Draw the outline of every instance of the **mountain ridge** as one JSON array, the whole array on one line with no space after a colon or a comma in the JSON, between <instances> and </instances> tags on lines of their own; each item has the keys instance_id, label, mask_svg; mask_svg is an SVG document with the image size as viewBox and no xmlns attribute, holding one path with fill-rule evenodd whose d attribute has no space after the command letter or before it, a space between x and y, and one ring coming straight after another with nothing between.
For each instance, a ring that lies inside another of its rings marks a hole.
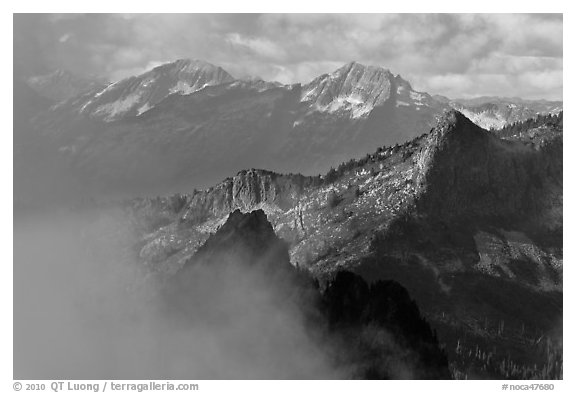
<instances>
[{"instance_id":1,"label":"mountain ridge","mask_svg":"<svg viewBox=\"0 0 576 393\"><path fill-rule=\"evenodd\" d=\"M494 361L483 360L482 368L458 370L463 374L524 378L562 373L555 361L540 355L544 349L536 343L542 335L553 334L555 321L562 309L562 124L559 116L550 116L548 122L526 122L524 131L502 138L478 127L460 113L450 109L430 132L403 144L378 148L374 153L343 163L323 176L284 175L256 169L243 171L214 187L175 199L142 200L130 205L130 221L156 223L143 230L147 238L140 254L143 262L154 270L176 272L204 241L223 224L231 209L263 209L278 236L288 243L291 263L307 270L324 285L334 279L341 270L350 270L367 280L392 279L404 285L422 308L424 315L439 332L440 341L448 346L451 364L470 364L462 347L494 352ZM498 340L504 352L490 349L491 340ZM507 325L505 334L497 324Z\"/></svg>"},{"instance_id":2,"label":"mountain ridge","mask_svg":"<svg viewBox=\"0 0 576 393\"><path fill-rule=\"evenodd\" d=\"M379 146L406 142L430 129L443 111L452 107L426 93L413 90L409 82L383 68L352 62L307 84L285 85L258 80L237 80L220 68L202 61L181 60L159 66L143 74L116 82L99 91L92 90L60 102L20 123L30 125L30 157L48 157L55 168L50 176L58 179L55 183L75 185L69 193L113 197L177 192L210 185L229 174L245 168L266 168L277 172L315 175ZM44 192L33 184L41 184L42 179L32 179L17 197L27 204L43 202L27 201ZM47 164L33 158L17 165L30 168L29 173L46 172ZM515 120L536 112L520 110L503 121ZM491 114L501 119L499 109ZM483 113L476 121L485 120Z\"/></svg>"},{"instance_id":3,"label":"mountain ridge","mask_svg":"<svg viewBox=\"0 0 576 393\"><path fill-rule=\"evenodd\" d=\"M140 88L144 88L158 76L170 76L172 85L167 90L165 86L161 87L162 94L155 94L152 100L144 100L136 111L129 110L137 103L131 101L125 96L117 106L117 111L112 111L112 104L108 102L109 108L99 108L85 102L81 111L111 121L127 115L139 115L172 93L189 94L206 86L238 82L253 83L264 82L267 86L286 87L296 85L302 86L302 101L312 102L318 110L335 112L342 109L351 111L354 118L366 116L368 112L388 99L391 92L390 85L393 81L402 90L413 91L411 84L399 75L392 74L389 69L380 66L364 65L355 61L350 62L330 73L323 74L306 83L298 83L287 85L276 82L267 82L258 77L236 79L220 67L202 60L185 58L159 65L139 75L132 76L103 87L96 95L109 94L106 89L117 89L119 85L129 85L128 81L134 79L139 82ZM505 97L485 96L469 99L452 99L438 95L433 96L420 92L414 92L418 95L425 94L428 100L436 100L440 104L450 103L453 108L463 111L488 103L522 105L537 105L541 111L550 110L556 111L561 102L541 100L525 100L515 97L509 98ZM517 116L514 120L502 119L492 120L492 124L500 128L506 123L524 119ZM61 74L72 75L66 71L56 70L52 75ZM410 99L402 101L401 105L413 105ZM130 95L133 89L126 89ZM28 80L36 79L42 77L33 77ZM482 123L482 127L491 123ZM136 96L133 101L138 101ZM530 111L529 115L535 115Z\"/></svg>"},{"instance_id":4,"label":"mountain ridge","mask_svg":"<svg viewBox=\"0 0 576 393\"><path fill-rule=\"evenodd\" d=\"M161 65L138 76L130 77L114 83L94 95L92 99L82 105L80 112L85 113L92 117L100 118L106 121L112 121L127 115L140 115L171 94L190 94L207 86L233 82L234 78L220 67L211 64L200 60L180 59L174 62Z\"/></svg>"},{"instance_id":5,"label":"mountain ridge","mask_svg":"<svg viewBox=\"0 0 576 393\"><path fill-rule=\"evenodd\" d=\"M332 192L353 200L364 194L375 195L384 187L393 187L395 192L385 191L389 202L380 201L373 207L390 217L382 222L389 222L391 217L399 217L405 208L413 205L421 212L449 220L463 215L467 217L474 212L474 217L490 219L512 214L517 211L533 210L542 203L538 199L543 187L532 188L527 197L514 192L532 176L543 179L551 176L558 166L543 165L540 156L552 157L557 162L556 144L560 141L557 134L545 144L553 150L536 149L525 143L505 141L475 125L458 112L450 110L438 123L431 133L419 137L401 146L384 147L360 160L354 160L338 168L339 174L320 176L286 175L264 170L244 170L210 188L190 194L178 213L179 221L186 225L202 225L208 231L217 225L221 217L234 209L249 210L260 207L273 216L272 220L288 238L306 236L305 211L311 209L311 205L323 204ZM360 174L368 181L365 185L333 188L332 183L342 183L341 177ZM553 195L557 195L562 186L555 180L546 182L546 189L553 190ZM489 161L497 170L485 168L483 163L488 155L492 157ZM314 202L306 195L319 192L320 200ZM562 225L551 215L551 229ZM456 198L469 198L464 202L446 195L451 189ZM485 192L490 183L498 193ZM446 173L461 173L450 178ZM464 180L473 175L471 184ZM385 171L392 171L390 179ZM463 158L467 164L461 166ZM524 172L517 172L524 167Z\"/></svg>"}]
</instances>

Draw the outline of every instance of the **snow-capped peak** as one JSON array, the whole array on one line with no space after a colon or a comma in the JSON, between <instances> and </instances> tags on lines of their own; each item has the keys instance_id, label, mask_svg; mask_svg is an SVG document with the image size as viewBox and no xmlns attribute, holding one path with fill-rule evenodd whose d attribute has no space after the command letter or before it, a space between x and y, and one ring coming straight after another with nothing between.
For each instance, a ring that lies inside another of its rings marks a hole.
<instances>
[{"instance_id":1,"label":"snow-capped peak","mask_svg":"<svg viewBox=\"0 0 576 393\"><path fill-rule=\"evenodd\" d=\"M233 82L234 78L222 68L201 60L181 59L173 62L160 65L138 76L127 78L110 85L96 94L86 103L82 107L82 112L87 113L91 116L103 119L107 121L112 121L127 115L139 115L154 107L158 103L171 94L191 94L206 87Z\"/></svg>"},{"instance_id":2,"label":"snow-capped peak","mask_svg":"<svg viewBox=\"0 0 576 393\"><path fill-rule=\"evenodd\" d=\"M370 113L374 107L381 105L390 98L393 75L389 70L375 66L366 66L356 62L350 62L332 73L322 75L302 87L301 101L311 103L317 110L331 113L339 111L349 112L351 117L356 118L363 117Z\"/></svg>"}]
</instances>

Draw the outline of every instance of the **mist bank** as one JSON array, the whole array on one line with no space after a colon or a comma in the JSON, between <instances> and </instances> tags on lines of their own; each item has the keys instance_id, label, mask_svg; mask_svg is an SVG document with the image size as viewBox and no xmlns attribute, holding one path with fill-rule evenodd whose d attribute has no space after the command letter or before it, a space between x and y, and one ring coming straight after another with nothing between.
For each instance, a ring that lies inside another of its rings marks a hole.
<instances>
[{"instance_id":1,"label":"mist bank","mask_svg":"<svg viewBox=\"0 0 576 393\"><path fill-rule=\"evenodd\" d=\"M105 379L215 379L334 378L340 376L329 365L304 329L299 309L279 306L282 299L275 298L263 275L241 269L213 275L209 268L196 274L205 285L195 288L196 299L185 324L176 314L166 312L160 290L163 281L139 265L131 249L133 245L130 229L118 210L85 214L62 212L16 220L14 232L14 377L18 379Z\"/></svg>"},{"instance_id":2,"label":"mist bank","mask_svg":"<svg viewBox=\"0 0 576 393\"><path fill-rule=\"evenodd\" d=\"M421 363L422 348L440 354L435 338L412 337L419 345L410 345L406 332L393 330L399 326L397 315L378 312L381 320L369 313L379 310L374 300L384 299L360 279L343 276L322 293L311 278L291 265L285 245L277 238L262 212L255 214L233 213L226 224L208 240L182 270L172 276L153 272L139 262L135 250L135 234L122 211L94 209L88 212L59 212L15 219L14 232L14 379L284 379L417 378L427 375L449 377L448 373L431 374L429 370L443 370L442 365ZM403 306L408 294L403 291L392 306ZM406 315L420 316L412 304Z\"/></svg>"}]
</instances>

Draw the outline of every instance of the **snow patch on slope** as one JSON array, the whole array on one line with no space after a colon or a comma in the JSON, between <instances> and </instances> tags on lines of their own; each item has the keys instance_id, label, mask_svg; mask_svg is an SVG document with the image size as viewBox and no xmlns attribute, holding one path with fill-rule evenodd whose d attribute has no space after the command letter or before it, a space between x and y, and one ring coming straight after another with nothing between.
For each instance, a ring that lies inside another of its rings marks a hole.
<instances>
[{"instance_id":1,"label":"snow patch on slope","mask_svg":"<svg viewBox=\"0 0 576 393\"><path fill-rule=\"evenodd\" d=\"M176 85L175 85L169 90L171 94L178 93L182 95L186 95L191 94L195 92L204 88L210 84L206 83L201 86L191 85L188 83L184 81L178 81Z\"/></svg>"},{"instance_id":2,"label":"snow patch on slope","mask_svg":"<svg viewBox=\"0 0 576 393\"><path fill-rule=\"evenodd\" d=\"M410 97L413 101L415 105L421 106L425 104L422 102L425 98L425 95L421 93L414 91L410 91Z\"/></svg>"},{"instance_id":3,"label":"snow patch on slope","mask_svg":"<svg viewBox=\"0 0 576 393\"><path fill-rule=\"evenodd\" d=\"M314 105L314 109L320 112L330 113L331 114L339 112L349 112L351 118L356 119L366 116L374 109L373 105L364 102L361 97L354 95L344 97L340 96L335 99L327 105ZM305 96L303 100L307 97Z\"/></svg>"},{"instance_id":4,"label":"snow patch on slope","mask_svg":"<svg viewBox=\"0 0 576 393\"><path fill-rule=\"evenodd\" d=\"M505 126L507 122L505 118L498 114L493 114L486 111L478 113L461 107L460 112L463 114L473 122L479 126L485 129L489 129L493 128L496 129L500 129Z\"/></svg>"},{"instance_id":5,"label":"snow patch on slope","mask_svg":"<svg viewBox=\"0 0 576 393\"><path fill-rule=\"evenodd\" d=\"M94 112L95 114L100 115L104 115L106 120L112 120L117 116L128 112L134 108L140 102L141 98L141 94L137 93L129 95L122 99L103 105L99 106Z\"/></svg>"},{"instance_id":6,"label":"snow patch on slope","mask_svg":"<svg viewBox=\"0 0 576 393\"><path fill-rule=\"evenodd\" d=\"M138 116L147 111L150 109L151 109L151 107L148 102L139 108L137 114Z\"/></svg>"}]
</instances>

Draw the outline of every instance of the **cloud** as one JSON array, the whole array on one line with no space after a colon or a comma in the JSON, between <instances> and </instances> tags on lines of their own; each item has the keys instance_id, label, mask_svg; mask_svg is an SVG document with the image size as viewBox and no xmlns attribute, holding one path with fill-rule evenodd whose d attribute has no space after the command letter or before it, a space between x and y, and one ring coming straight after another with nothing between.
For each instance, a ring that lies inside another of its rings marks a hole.
<instances>
[{"instance_id":1,"label":"cloud","mask_svg":"<svg viewBox=\"0 0 576 393\"><path fill-rule=\"evenodd\" d=\"M60 37L58 41L61 43L64 43L70 39L71 35L72 34L64 34L64 35Z\"/></svg>"},{"instance_id":2,"label":"cloud","mask_svg":"<svg viewBox=\"0 0 576 393\"><path fill-rule=\"evenodd\" d=\"M283 49L273 42L265 38L246 38L237 33L233 33L226 36L226 41L237 46L248 49L250 54L277 61L285 60L286 56L286 53Z\"/></svg>"},{"instance_id":3,"label":"cloud","mask_svg":"<svg viewBox=\"0 0 576 393\"><path fill-rule=\"evenodd\" d=\"M545 70L541 71L528 71L514 75L495 73L465 74L446 74L418 79L419 88L424 91L435 92L454 98L471 98L481 96L490 96L519 97L527 99L538 99L547 98L553 100L562 99L563 83L562 70ZM559 95L546 96L543 92L552 91Z\"/></svg>"},{"instance_id":4,"label":"cloud","mask_svg":"<svg viewBox=\"0 0 576 393\"><path fill-rule=\"evenodd\" d=\"M237 77L253 75L286 83L305 82L353 60L363 63L382 66L410 80L415 88L433 93L459 96L478 95L480 91L496 95L562 99L562 86L557 81L562 72L563 44L563 18L561 14L239 14L108 14L68 15L18 15L14 17L15 45L15 61L24 65L18 70L30 73L57 67L66 68L79 73L100 74L115 80L147 68L149 64L172 61L178 58L198 58L220 65ZM486 85L476 85L481 80L494 81ZM548 81L551 86L541 86Z\"/></svg>"}]
</instances>

